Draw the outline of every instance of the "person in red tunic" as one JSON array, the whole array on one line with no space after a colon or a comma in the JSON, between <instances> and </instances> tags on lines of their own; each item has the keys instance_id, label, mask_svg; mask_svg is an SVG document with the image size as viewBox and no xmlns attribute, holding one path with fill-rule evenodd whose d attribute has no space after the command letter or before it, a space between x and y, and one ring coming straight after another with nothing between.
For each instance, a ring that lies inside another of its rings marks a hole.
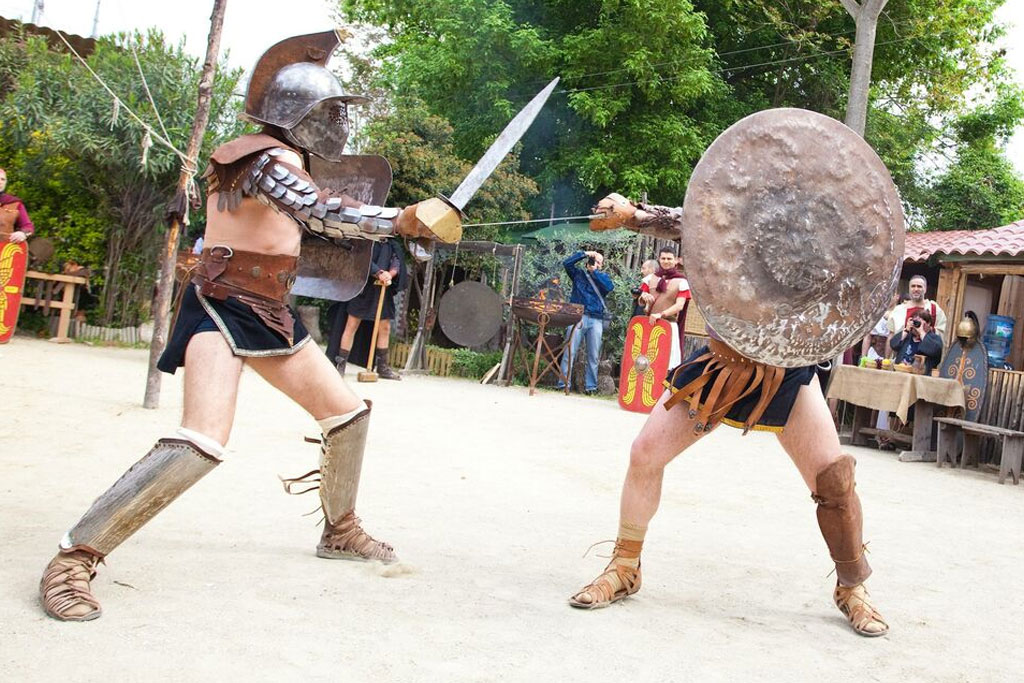
<instances>
[{"instance_id":1,"label":"person in red tunic","mask_svg":"<svg viewBox=\"0 0 1024 683\"><path fill-rule=\"evenodd\" d=\"M9 194L5 191L8 181L6 169L0 168L0 236L0 240L18 243L26 241L29 235L33 234L35 230L22 200L14 195Z\"/></svg>"}]
</instances>

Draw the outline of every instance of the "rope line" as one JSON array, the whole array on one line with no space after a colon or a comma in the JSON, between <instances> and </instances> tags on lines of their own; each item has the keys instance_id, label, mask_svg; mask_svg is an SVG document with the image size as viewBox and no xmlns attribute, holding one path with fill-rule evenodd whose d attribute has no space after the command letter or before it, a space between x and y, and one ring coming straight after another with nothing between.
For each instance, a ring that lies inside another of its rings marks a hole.
<instances>
[{"instance_id":1,"label":"rope line","mask_svg":"<svg viewBox=\"0 0 1024 683\"><path fill-rule=\"evenodd\" d=\"M69 42L61 30L54 31L61 39L71 52L115 101L119 107L123 108L129 115L133 119L149 133L151 137L165 146L178 156L184 164L191 161L167 139L161 135L151 126L144 121L124 103L92 68L88 64ZM194 162L190 163L194 167Z\"/></svg>"}]
</instances>

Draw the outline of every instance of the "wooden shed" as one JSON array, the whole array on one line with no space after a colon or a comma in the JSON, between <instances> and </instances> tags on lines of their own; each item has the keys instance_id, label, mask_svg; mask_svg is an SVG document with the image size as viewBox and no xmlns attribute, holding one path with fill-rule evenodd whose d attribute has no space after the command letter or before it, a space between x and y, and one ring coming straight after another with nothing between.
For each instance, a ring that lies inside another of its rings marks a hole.
<instances>
[{"instance_id":1,"label":"wooden shed","mask_svg":"<svg viewBox=\"0 0 1024 683\"><path fill-rule=\"evenodd\" d=\"M1017 370L1024 369L1024 219L1005 226L986 230L907 233L901 291L905 294L910 276L921 274L930 282L928 296L934 299L945 312L948 320L946 339L947 345L951 342L956 325L966 310L976 312L983 330L990 315L1008 316L1016 320L1011 351L1006 360Z\"/></svg>"}]
</instances>

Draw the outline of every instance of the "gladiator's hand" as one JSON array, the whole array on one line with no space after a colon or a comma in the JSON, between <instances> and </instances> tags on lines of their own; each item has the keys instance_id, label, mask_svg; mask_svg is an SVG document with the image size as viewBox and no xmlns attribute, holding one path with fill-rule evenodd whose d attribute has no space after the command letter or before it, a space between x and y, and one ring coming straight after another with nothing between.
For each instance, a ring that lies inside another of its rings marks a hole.
<instances>
[{"instance_id":1,"label":"gladiator's hand","mask_svg":"<svg viewBox=\"0 0 1024 683\"><path fill-rule=\"evenodd\" d=\"M644 292L640 294L639 299L643 304L648 305L653 304L655 299L654 295L648 292Z\"/></svg>"},{"instance_id":2,"label":"gladiator's hand","mask_svg":"<svg viewBox=\"0 0 1024 683\"><path fill-rule=\"evenodd\" d=\"M25 232L19 230L11 233L9 237L9 242L13 243L17 243L26 242L27 236Z\"/></svg>"},{"instance_id":3,"label":"gladiator's hand","mask_svg":"<svg viewBox=\"0 0 1024 683\"><path fill-rule=\"evenodd\" d=\"M638 209L631 202L620 194L613 193L600 200L592 210L592 214L601 214L601 217L590 219L590 230L595 231L602 231L616 229L628 224Z\"/></svg>"},{"instance_id":4,"label":"gladiator's hand","mask_svg":"<svg viewBox=\"0 0 1024 683\"><path fill-rule=\"evenodd\" d=\"M431 198L404 208L398 217L397 226L397 234L410 238L429 238L448 243L454 243L460 241L462 234L461 217L457 211L439 198Z\"/></svg>"}]
</instances>

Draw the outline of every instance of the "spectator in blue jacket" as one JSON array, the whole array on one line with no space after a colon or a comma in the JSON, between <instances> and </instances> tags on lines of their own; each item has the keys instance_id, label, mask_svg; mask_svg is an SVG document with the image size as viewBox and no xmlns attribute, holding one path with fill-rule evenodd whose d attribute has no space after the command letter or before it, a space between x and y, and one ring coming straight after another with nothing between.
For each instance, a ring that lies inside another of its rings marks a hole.
<instances>
[{"instance_id":1,"label":"spectator in blue jacket","mask_svg":"<svg viewBox=\"0 0 1024 683\"><path fill-rule=\"evenodd\" d=\"M594 251L579 251L562 261L563 265L572 282L570 302L584 305L584 315L580 324L574 328L568 351L563 357L561 367L563 377L568 377L571 386L571 369L581 344L585 339L586 349L586 360L584 384L585 393L594 394L597 389L598 365L604 327L611 318L608 312L605 299L614 286L610 277L601 271L604 259L601 253ZM557 388L564 389L565 385L561 380Z\"/></svg>"}]
</instances>

